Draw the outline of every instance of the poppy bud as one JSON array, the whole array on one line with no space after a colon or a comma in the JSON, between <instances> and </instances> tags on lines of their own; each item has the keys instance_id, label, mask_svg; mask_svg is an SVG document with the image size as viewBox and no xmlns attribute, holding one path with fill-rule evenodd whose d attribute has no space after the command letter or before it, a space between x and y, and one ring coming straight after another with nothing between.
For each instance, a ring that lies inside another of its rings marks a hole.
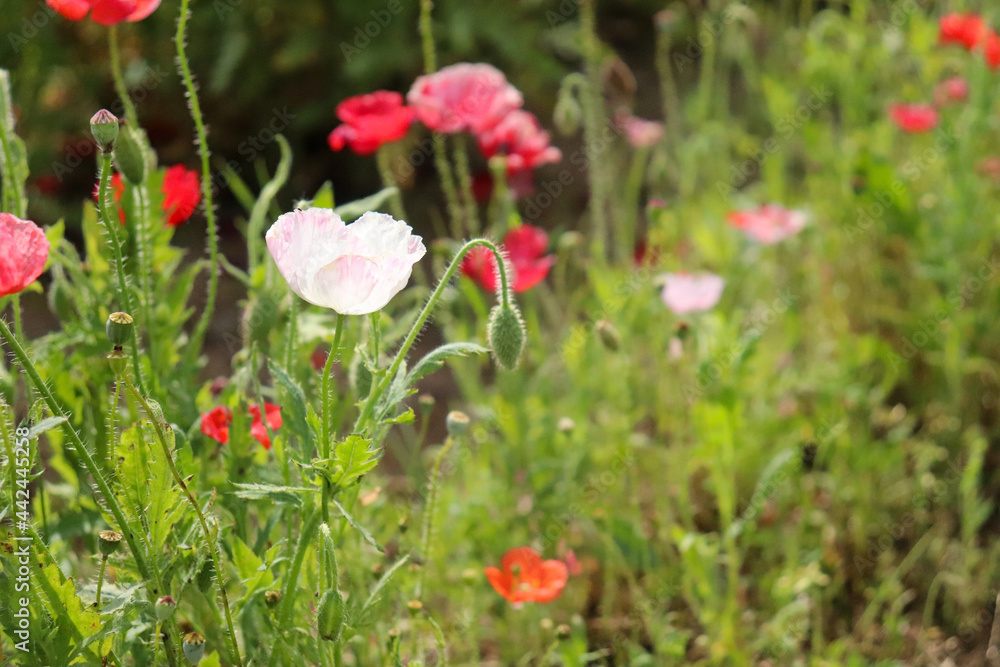
<instances>
[{"instance_id":1,"label":"poppy bud","mask_svg":"<svg viewBox=\"0 0 1000 667\"><path fill-rule=\"evenodd\" d=\"M418 403L423 416L427 416L432 411L436 401L435 397L427 392L418 396Z\"/></svg>"},{"instance_id":2,"label":"poppy bud","mask_svg":"<svg viewBox=\"0 0 1000 667\"><path fill-rule=\"evenodd\" d=\"M556 637L560 640L564 641L570 638L572 633L569 625L565 624L560 624L556 629Z\"/></svg>"},{"instance_id":3,"label":"poppy bud","mask_svg":"<svg viewBox=\"0 0 1000 667\"><path fill-rule=\"evenodd\" d=\"M144 149L138 133L135 129L126 125L120 132L114 153L115 162L119 171L129 183L137 184L143 182L146 171L146 161Z\"/></svg>"},{"instance_id":4,"label":"poppy bud","mask_svg":"<svg viewBox=\"0 0 1000 667\"><path fill-rule=\"evenodd\" d=\"M318 627L320 636L324 639L330 641L338 641L345 621L345 606L343 598L338 590L334 588L325 592L321 599L318 610Z\"/></svg>"},{"instance_id":5,"label":"poppy bud","mask_svg":"<svg viewBox=\"0 0 1000 667\"><path fill-rule=\"evenodd\" d=\"M599 320L595 325L595 330L604 347L611 351L618 351L620 347L621 341L620 335L614 326L608 320Z\"/></svg>"},{"instance_id":6,"label":"poppy bud","mask_svg":"<svg viewBox=\"0 0 1000 667\"><path fill-rule=\"evenodd\" d=\"M525 343L525 328L519 312L516 308L510 305L498 305L493 308L488 321L488 339L497 363L502 367L509 370L516 368L517 364Z\"/></svg>"},{"instance_id":7,"label":"poppy bud","mask_svg":"<svg viewBox=\"0 0 1000 667\"><path fill-rule=\"evenodd\" d=\"M111 369L116 378L121 377L126 373L128 365L128 357L120 347L119 347L110 352L107 356Z\"/></svg>"},{"instance_id":8,"label":"poppy bud","mask_svg":"<svg viewBox=\"0 0 1000 667\"><path fill-rule=\"evenodd\" d=\"M123 535L113 530L104 530L99 533L100 540L99 545L100 551L104 558L108 558L120 548Z\"/></svg>"},{"instance_id":9,"label":"poppy bud","mask_svg":"<svg viewBox=\"0 0 1000 667\"><path fill-rule=\"evenodd\" d=\"M265 594L265 602L269 608L273 609L279 604L282 598L281 592L276 590L268 590Z\"/></svg>"},{"instance_id":10,"label":"poppy bud","mask_svg":"<svg viewBox=\"0 0 1000 667\"><path fill-rule=\"evenodd\" d=\"M106 333L109 340L115 348L120 348L130 341L133 333L133 328L134 320L128 313L120 312L115 312L110 315L106 323Z\"/></svg>"},{"instance_id":11,"label":"poppy bud","mask_svg":"<svg viewBox=\"0 0 1000 667\"><path fill-rule=\"evenodd\" d=\"M362 354L356 354L352 362L349 372L350 380L355 391L357 398L362 399L367 398L371 390L372 378L372 374L365 361Z\"/></svg>"},{"instance_id":12,"label":"poppy bud","mask_svg":"<svg viewBox=\"0 0 1000 667\"><path fill-rule=\"evenodd\" d=\"M161 623L169 619L174 614L177 604L171 596L162 596L157 601L155 605L155 611L157 619Z\"/></svg>"},{"instance_id":13,"label":"poppy bud","mask_svg":"<svg viewBox=\"0 0 1000 667\"><path fill-rule=\"evenodd\" d=\"M184 654L188 661L195 665L199 663L205 652L205 647L206 641L204 636L196 632L192 632L184 635L182 647Z\"/></svg>"},{"instance_id":14,"label":"poppy bud","mask_svg":"<svg viewBox=\"0 0 1000 667\"><path fill-rule=\"evenodd\" d=\"M574 96L572 90L564 86L560 90L558 99L553 112L553 122L555 126L563 135L568 136L576 134L580 127L583 115L583 111L581 106Z\"/></svg>"},{"instance_id":15,"label":"poppy bud","mask_svg":"<svg viewBox=\"0 0 1000 667\"><path fill-rule=\"evenodd\" d=\"M200 591L204 593L211 589L212 585L212 578L214 574L214 569L211 560L206 560L205 564L196 577L196 582Z\"/></svg>"},{"instance_id":16,"label":"poppy bud","mask_svg":"<svg viewBox=\"0 0 1000 667\"><path fill-rule=\"evenodd\" d=\"M104 153L109 153L114 150L117 137L119 133L119 125L118 120L112 113L105 109L101 109L91 118L90 123L91 132L100 149Z\"/></svg>"},{"instance_id":17,"label":"poppy bud","mask_svg":"<svg viewBox=\"0 0 1000 667\"><path fill-rule=\"evenodd\" d=\"M447 414L446 421L447 430L450 436L457 437L465 433L469 429L470 419L466 413L459 411L451 411Z\"/></svg>"}]
</instances>

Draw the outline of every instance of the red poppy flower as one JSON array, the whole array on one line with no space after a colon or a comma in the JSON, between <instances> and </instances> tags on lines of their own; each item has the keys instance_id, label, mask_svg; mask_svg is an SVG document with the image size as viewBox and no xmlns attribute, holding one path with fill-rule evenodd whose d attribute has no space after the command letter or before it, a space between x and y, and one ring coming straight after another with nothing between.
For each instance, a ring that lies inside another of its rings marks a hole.
<instances>
[{"instance_id":1,"label":"red poppy flower","mask_svg":"<svg viewBox=\"0 0 1000 667\"><path fill-rule=\"evenodd\" d=\"M334 129L328 138L329 146L337 152L346 145L359 155L371 154L384 144L398 141L406 135L414 117L413 109L403 106L403 98L399 93L388 91L376 91L376 92L346 99L337 106L336 113L343 124Z\"/></svg>"},{"instance_id":2,"label":"red poppy flower","mask_svg":"<svg viewBox=\"0 0 1000 667\"><path fill-rule=\"evenodd\" d=\"M265 403L265 410L267 423L266 427L261 417L260 409L258 404L251 404L248 409L253 419L251 427L251 435L261 443L265 449L271 449L271 442L268 436L267 430L267 426L270 426L271 430L276 430L282 425L283 421L280 413L281 407L269 403Z\"/></svg>"},{"instance_id":3,"label":"red poppy flower","mask_svg":"<svg viewBox=\"0 0 1000 667\"><path fill-rule=\"evenodd\" d=\"M200 180L197 172L187 169L182 165L175 165L166 170L163 181L162 190L164 197L162 207L167 216L166 224L174 228L189 219L197 207L201 200Z\"/></svg>"},{"instance_id":4,"label":"red poppy flower","mask_svg":"<svg viewBox=\"0 0 1000 667\"><path fill-rule=\"evenodd\" d=\"M232 421L232 411L227 407L223 406L219 406L214 408L210 411L201 415L201 432L211 438L222 444L227 444L229 437L229 427Z\"/></svg>"},{"instance_id":5,"label":"red poppy flower","mask_svg":"<svg viewBox=\"0 0 1000 667\"><path fill-rule=\"evenodd\" d=\"M986 64L992 69L996 69L1000 68L1000 36L991 31L986 36L983 43L983 53Z\"/></svg>"},{"instance_id":6,"label":"red poppy flower","mask_svg":"<svg viewBox=\"0 0 1000 667\"><path fill-rule=\"evenodd\" d=\"M986 37L988 29L980 16L973 14L949 13L939 19L939 43L944 44L958 44L971 51Z\"/></svg>"},{"instance_id":7,"label":"red poppy flower","mask_svg":"<svg viewBox=\"0 0 1000 667\"><path fill-rule=\"evenodd\" d=\"M467 131L478 135L498 125L509 113L522 106L523 100L520 92L508 83L503 73L491 65L460 63L442 69L430 75L422 76L416 80L407 95L407 101L421 121L430 129L442 133L454 133Z\"/></svg>"},{"instance_id":8,"label":"red poppy flower","mask_svg":"<svg viewBox=\"0 0 1000 667\"><path fill-rule=\"evenodd\" d=\"M89 12L93 21L102 25L108 26L117 24L123 21L134 22L142 20L151 14L159 5L161 0L46 0L49 7L65 18L74 21L81 21Z\"/></svg>"},{"instance_id":9,"label":"red poppy flower","mask_svg":"<svg viewBox=\"0 0 1000 667\"><path fill-rule=\"evenodd\" d=\"M524 292L534 287L547 276L555 260L554 256L545 254L548 247L548 234L540 228L525 224L509 231L505 237L502 246L507 253L509 270L508 279L512 281L513 290L518 293ZM461 267L463 274L469 276L483 288L494 292L500 284L494 254L484 247L478 246L465 255Z\"/></svg>"},{"instance_id":10,"label":"red poppy flower","mask_svg":"<svg viewBox=\"0 0 1000 667\"><path fill-rule=\"evenodd\" d=\"M564 589L568 578L568 569L565 562L557 560L543 560L536 551L528 547L518 547L510 550L503 556L500 569L493 567L485 567L485 573L492 587L510 602L516 604L526 602L548 603L558 598Z\"/></svg>"},{"instance_id":11,"label":"red poppy flower","mask_svg":"<svg viewBox=\"0 0 1000 667\"><path fill-rule=\"evenodd\" d=\"M939 118L939 112L929 104L908 104L896 103L889 106L889 114L894 123L906 133L921 133L929 131L937 125Z\"/></svg>"},{"instance_id":12,"label":"red poppy flower","mask_svg":"<svg viewBox=\"0 0 1000 667\"><path fill-rule=\"evenodd\" d=\"M44 269L49 253L49 243L43 231L34 222L21 219L9 213L0 213L0 297L20 292L38 278Z\"/></svg>"},{"instance_id":13,"label":"red poppy flower","mask_svg":"<svg viewBox=\"0 0 1000 667\"><path fill-rule=\"evenodd\" d=\"M544 164L559 162L562 153L550 144L550 137L547 131L542 130L539 122L535 116L528 111L516 110L509 113L493 128L479 134L478 139L480 148L487 159L497 155L505 155L508 174L515 174L522 171L533 169Z\"/></svg>"}]
</instances>

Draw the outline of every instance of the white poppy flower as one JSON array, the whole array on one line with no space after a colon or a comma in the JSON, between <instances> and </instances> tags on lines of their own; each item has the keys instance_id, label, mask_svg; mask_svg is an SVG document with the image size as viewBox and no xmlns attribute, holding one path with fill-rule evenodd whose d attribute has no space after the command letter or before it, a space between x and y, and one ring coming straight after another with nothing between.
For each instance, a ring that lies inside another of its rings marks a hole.
<instances>
[{"instance_id":1,"label":"white poppy flower","mask_svg":"<svg viewBox=\"0 0 1000 667\"><path fill-rule=\"evenodd\" d=\"M721 296L725 284L723 279L715 274L705 273L695 275L678 272L663 276L665 282L662 294L662 298L665 305L676 314L680 315L709 310L717 304Z\"/></svg>"},{"instance_id":2,"label":"white poppy flower","mask_svg":"<svg viewBox=\"0 0 1000 667\"><path fill-rule=\"evenodd\" d=\"M343 315L362 315L378 311L405 287L411 275L413 265L423 257L426 251L420 236L413 235L412 230L407 224L383 213L367 212L352 224L347 224L331 209L314 208L303 211L299 210L281 215L266 233L267 246L279 270L293 291L309 303L331 309Z\"/></svg>"}]
</instances>

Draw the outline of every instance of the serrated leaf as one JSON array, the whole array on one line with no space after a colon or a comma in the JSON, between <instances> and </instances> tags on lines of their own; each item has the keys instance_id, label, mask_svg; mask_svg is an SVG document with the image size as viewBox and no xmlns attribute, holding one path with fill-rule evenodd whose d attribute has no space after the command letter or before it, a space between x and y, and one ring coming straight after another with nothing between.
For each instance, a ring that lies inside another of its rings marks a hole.
<instances>
[{"instance_id":1,"label":"serrated leaf","mask_svg":"<svg viewBox=\"0 0 1000 667\"><path fill-rule=\"evenodd\" d=\"M468 342L457 342L442 345L426 355L416 363L406 378L406 384L411 385L422 377L441 368L448 357L488 353L489 349L476 343Z\"/></svg>"},{"instance_id":2,"label":"serrated leaf","mask_svg":"<svg viewBox=\"0 0 1000 667\"><path fill-rule=\"evenodd\" d=\"M335 498L331 501L340 512L350 525L360 532L363 538L380 553L384 553L384 549L375 539L368 530L361 525Z\"/></svg>"},{"instance_id":3,"label":"serrated leaf","mask_svg":"<svg viewBox=\"0 0 1000 667\"><path fill-rule=\"evenodd\" d=\"M61 416L59 417L49 417L30 427L27 437L30 439L34 439L40 434L56 427L62 423L69 420L65 417Z\"/></svg>"},{"instance_id":4,"label":"serrated leaf","mask_svg":"<svg viewBox=\"0 0 1000 667\"><path fill-rule=\"evenodd\" d=\"M333 485L338 486L350 486L356 478L365 474L374 468L378 462L377 450L371 448L372 440L356 434L351 434L345 441L334 444L334 461L339 471L339 476Z\"/></svg>"},{"instance_id":5,"label":"serrated leaf","mask_svg":"<svg viewBox=\"0 0 1000 667\"><path fill-rule=\"evenodd\" d=\"M251 483L233 483L237 488L235 495L240 498L252 500L269 500L276 503L300 506L302 502L302 494L306 492L312 492L316 490L307 488Z\"/></svg>"}]
</instances>

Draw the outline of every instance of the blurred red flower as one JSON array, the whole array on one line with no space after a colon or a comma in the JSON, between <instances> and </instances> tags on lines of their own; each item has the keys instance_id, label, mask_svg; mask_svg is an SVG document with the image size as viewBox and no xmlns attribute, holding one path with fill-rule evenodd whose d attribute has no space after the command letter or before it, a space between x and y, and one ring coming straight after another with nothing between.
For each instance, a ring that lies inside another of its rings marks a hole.
<instances>
[{"instance_id":1,"label":"blurred red flower","mask_svg":"<svg viewBox=\"0 0 1000 667\"><path fill-rule=\"evenodd\" d=\"M505 237L501 249L506 251L510 271L509 278L516 293L525 292L540 283L548 274L555 260L554 256L545 254L548 247L548 234L540 228L525 224L509 231ZM491 251L484 247L478 246L467 253L461 264L462 273L471 278L484 289L495 292L499 284L495 257Z\"/></svg>"},{"instance_id":2,"label":"blurred red flower","mask_svg":"<svg viewBox=\"0 0 1000 667\"><path fill-rule=\"evenodd\" d=\"M201 415L201 432L211 438L222 444L227 444L229 437L229 427L232 421L232 411L227 407L223 406L219 406L214 408L210 411Z\"/></svg>"},{"instance_id":3,"label":"blurred red flower","mask_svg":"<svg viewBox=\"0 0 1000 667\"><path fill-rule=\"evenodd\" d=\"M328 143L333 150L338 151L348 146L358 155L367 155L373 153L383 144L397 141L405 136L414 118L413 110L403 105L403 98L399 93L388 91L377 91L369 94L352 97L343 101L337 106L336 113L343 124L335 128L328 138Z\"/></svg>"},{"instance_id":4,"label":"blurred red flower","mask_svg":"<svg viewBox=\"0 0 1000 667\"><path fill-rule=\"evenodd\" d=\"M729 225L744 232L747 236L759 243L767 245L777 243L798 233L804 228L808 220L808 214L804 211L789 209L777 204L762 204L756 208L730 212L726 215Z\"/></svg>"},{"instance_id":5,"label":"blurred red flower","mask_svg":"<svg viewBox=\"0 0 1000 667\"><path fill-rule=\"evenodd\" d=\"M543 560L536 551L528 547L518 547L510 550L503 556L500 569L493 567L485 567L485 573L490 583L497 592L510 602L516 604L526 602L548 603L556 599L562 594L568 579L567 564L559 560Z\"/></svg>"},{"instance_id":6,"label":"blurred red flower","mask_svg":"<svg viewBox=\"0 0 1000 667\"><path fill-rule=\"evenodd\" d=\"M65 18L74 21L80 21L89 13L94 22L107 26L115 25L124 21L133 22L139 21L150 15L159 5L161 0L46 0L49 7Z\"/></svg>"},{"instance_id":7,"label":"blurred red flower","mask_svg":"<svg viewBox=\"0 0 1000 667\"><path fill-rule=\"evenodd\" d=\"M934 97L935 103L939 106L943 106L950 103L960 103L966 101L969 95L969 84L965 79L959 76L955 76L941 81L935 86L934 93Z\"/></svg>"},{"instance_id":8,"label":"blurred red flower","mask_svg":"<svg viewBox=\"0 0 1000 667\"><path fill-rule=\"evenodd\" d=\"M971 51L987 36L988 29L981 17L975 14L949 13L939 19L939 43L944 44L958 44Z\"/></svg>"},{"instance_id":9,"label":"blurred red flower","mask_svg":"<svg viewBox=\"0 0 1000 667\"><path fill-rule=\"evenodd\" d=\"M984 59L987 65L992 69L996 69L1000 68L1000 37L994 32L990 31L984 39L983 48Z\"/></svg>"},{"instance_id":10,"label":"blurred red flower","mask_svg":"<svg viewBox=\"0 0 1000 667\"><path fill-rule=\"evenodd\" d=\"M47 260L50 245L42 229L30 220L23 220L9 213L0 213L0 297L20 292L38 278L43 271Z\"/></svg>"},{"instance_id":11,"label":"blurred red flower","mask_svg":"<svg viewBox=\"0 0 1000 667\"><path fill-rule=\"evenodd\" d=\"M477 138L480 148L487 159L500 155L505 156L508 174L512 174L533 169L544 164L559 162L562 153L550 144L549 132L543 131L537 118L529 112L521 110L514 110L509 113L494 127L479 134Z\"/></svg>"},{"instance_id":12,"label":"blurred red flower","mask_svg":"<svg viewBox=\"0 0 1000 667\"><path fill-rule=\"evenodd\" d=\"M491 65L460 63L417 78L407 95L407 101L421 121L431 130L442 133L455 133L465 131L478 135L496 126L511 112L521 107L523 103L521 93L508 82L502 72Z\"/></svg>"},{"instance_id":13,"label":"blurred red flower","mask_svg":"<svg viewBox=\"0 0 1000 667\"><path fill-rule=\"evenodd\" d=\"M271 442L268 436L267 430L267 426L270 426L271 430L276 430L282 425L283 421L280 413L281 407L269 403L265 403L265 410L267 423L266 427L261 417L259 405L255 404L251 404L248 410L253 419L251 427L251 435L259 441L265 449L271 449Z\"/></svg>"},{"instance_id":14,"label":"blurred red flower","mask_svg":"<svg viewBox=\"0 0 1000 667\"><path fill-rule=\"evenodd\" d=\"M939 118L939 112L931 105L919 103L913 104L896 103L889 106L889 114L891 119L899 128L908 133L921 133L929 131L937 125Z\"/></svg>"},{"instance_id":15,"label":"blurred red flower","mask_svg":"<svg viewBox=\"0 0 1000 667\"><path fill-rule=\"evenodd\" d=\"M164 196L162 207L164 211L168 216L166 222L168 226L175 227L189 219L197 207L201 200L200 180L197 172L187 169L182 165L176 165L167 169L163 179L162 192Z\"/></svg>"}]
</instances>

